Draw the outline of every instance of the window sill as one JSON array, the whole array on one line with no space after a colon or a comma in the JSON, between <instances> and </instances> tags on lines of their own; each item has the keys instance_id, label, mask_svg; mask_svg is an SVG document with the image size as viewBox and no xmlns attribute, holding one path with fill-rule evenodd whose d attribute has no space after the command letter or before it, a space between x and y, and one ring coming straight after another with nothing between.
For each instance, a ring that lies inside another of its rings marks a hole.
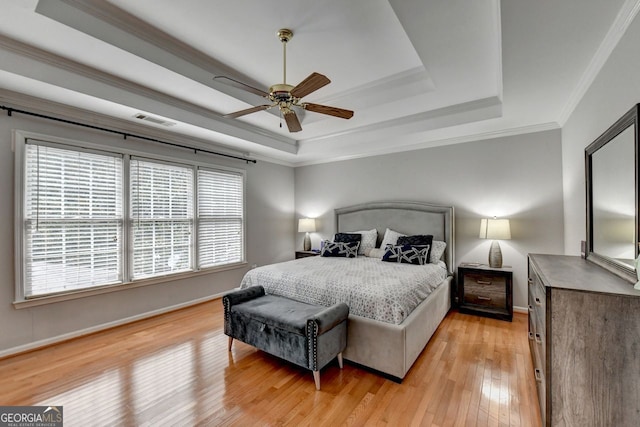
<instances>
[{"instance_id":1,"label":"window sill","mask_svg":"<svg viewBox=\"0 0 640 427\"><path fill-rule=\"evenodd\" d=\"M236 263L194 272L188 272L168 275L139 280L123 284L119 284L93 288L65 293L19 300L14 301L13 304L16 309L26 308L82 298L130 289L194 277L211 274L234 269L245 268L249 264L245 261Z\"/></svg>"}]
</instances>

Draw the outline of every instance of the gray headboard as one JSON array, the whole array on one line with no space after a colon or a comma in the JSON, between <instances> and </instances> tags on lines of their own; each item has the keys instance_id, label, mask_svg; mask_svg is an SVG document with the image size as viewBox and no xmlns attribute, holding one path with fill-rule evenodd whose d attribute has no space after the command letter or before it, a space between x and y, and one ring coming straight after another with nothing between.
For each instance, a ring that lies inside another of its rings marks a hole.
<instances>
[{"instance_id":1,"label":"gray headboard","mask_svg":"<svg viewBox=\"0 0 640 427\"><path fill-rule=\"evenodd\" d=\"M443 258L451 274L455 267L454 256L455 252L454 243L454 208L450 206L443 206L417 202L373 202L347 207L335 209L337 232L368 230L375 228L378 230L378 245L380 244L387 228L409 235L418 234L432 234L435 240L443 240L448 244Z\"/></svg>"}]
</instances>

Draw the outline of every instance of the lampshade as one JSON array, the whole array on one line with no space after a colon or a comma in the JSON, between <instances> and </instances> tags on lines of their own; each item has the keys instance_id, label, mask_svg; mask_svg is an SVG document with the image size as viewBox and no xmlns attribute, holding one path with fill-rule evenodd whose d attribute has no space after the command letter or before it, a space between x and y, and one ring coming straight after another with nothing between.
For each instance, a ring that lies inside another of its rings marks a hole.
<instances>
[{"instance_id":1,"label":"lampshade","mask_svg":"<svg viewBox=\"0 0 640 427\"><path fill-rule=\"evenodd\" d=\"M509 219L497 219L481 219L479 238L485 239L500 240L510 240L511 238Z\"/></svg>"},{"instance_id":2,"label":"lampshade","mask_svg":"<svg viewBox=\"0 0 640 427\"><path fill-rule=\"evenodd\" d=\"M315 232L316 228L315 219L311 218L301 218L303 219L299 219L298 228L298 232Z\"/></svg>"}]
</instances>

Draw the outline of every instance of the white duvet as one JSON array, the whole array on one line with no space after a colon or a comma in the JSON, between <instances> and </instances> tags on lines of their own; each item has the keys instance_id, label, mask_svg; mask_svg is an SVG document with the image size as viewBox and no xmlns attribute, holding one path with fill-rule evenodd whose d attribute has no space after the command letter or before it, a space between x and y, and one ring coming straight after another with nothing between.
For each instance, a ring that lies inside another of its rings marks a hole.
<instances>
[{"instance_id":1,"label":"white duvet","mask_svg":"<svg viewBox=\"0 0 640 427\"><path fill-rule=\"evenodd\" d=\"M398 325L435 289L442 283L447 276L446 266L442 261L437 264L417 265L384 262L377 258L362 257L352 258L341 258L316 256L260 267L249 271L242 280L241 288L262 285L267 293L277 295L312 304L327 306L343 301L349 306L351 314Z\"/></svg>"}]
</instances>

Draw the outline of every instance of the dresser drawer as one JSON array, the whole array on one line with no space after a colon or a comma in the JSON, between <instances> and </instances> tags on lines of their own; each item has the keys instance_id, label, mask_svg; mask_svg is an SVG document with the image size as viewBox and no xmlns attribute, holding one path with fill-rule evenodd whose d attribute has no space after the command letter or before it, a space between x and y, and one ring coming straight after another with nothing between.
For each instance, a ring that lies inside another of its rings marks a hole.
<instances>
[{"instance_id":1,"label":"dresser drawer","mask_svg":"<svg viewBox=\"0 0 640 427\"><path fill-rule=\"evenodd\" d=\"M545 373L539 369L535 369L534 374L536 382L536 386L541 414L541 421L543 426L547 425L546 420L546 390Z\"/></svg>"},{"instance_id":2,"label":"dresser drawer","mask_svg":"<svg viewBox=\"0 0 640 427\"><path fill-rule=\"evenodd\" d=\"M464 278L464 304L471 304L486 307L491 307L499 309L507 309L506 292L506 279L503 277L488 276L479 274L467 274Z\"/></svg>"}]
</instances>

